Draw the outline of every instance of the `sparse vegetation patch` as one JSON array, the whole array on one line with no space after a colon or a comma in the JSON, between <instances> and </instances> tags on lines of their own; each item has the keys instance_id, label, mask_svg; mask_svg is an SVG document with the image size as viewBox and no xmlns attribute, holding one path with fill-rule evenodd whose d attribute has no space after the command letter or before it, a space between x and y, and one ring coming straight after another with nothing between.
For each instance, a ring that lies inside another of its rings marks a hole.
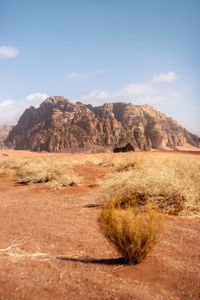
<instances>
[{"instance_id":1,"label":"sparse vegetation patch","mask_svg":"<svg viewBox=\"0 0 200 300\"><path fill-rule=\"evenodd\" d=\"M166 158L160 158L147 155L149 156L140 156L140 160L135 163L133 168L131 170L130 168L113 172L107 175L107 177L103 180L98 182L102 189L104 198L106 198L115 193L119 193L122 197L127 191L133 195L140 195L140 197L146 197L154 207L165 213L180 215L200 215L200 160L191 158L187 159L183 158L180 159L176 157Z\"/></svg>"},{"instance_id":2,"label":"sparse vegetation patch","mask_svg":"<svg viewBox=\"0 0 200 300\"><path fill-rule=\"evenodd\" d=\"M18 158L12 158L14 159L10 158L12 159L6 159L0 160L0 175L1 175L11 174L13 169L14 170L15 170L20 167L26 164L27 160Z\"/></svg>"},{"instance_id":3,"label":"sparse vegetation patch","mask_svg":"<svg viewBox=\"0 0 200 300\"><path fill-rule=\"evenodd\" d=\"M17 169L16 176L19 183L29 184L30 183L43 183L48 182L50 188L53 189L59 189L63 187L68 185L72 186L77 184L81 181L79 177L75 175L71 169L65 169L63 165L59 162L52 159L38 159L36 160L29 160L26 164L21 167Z\"/></svg>"}]
</instances>

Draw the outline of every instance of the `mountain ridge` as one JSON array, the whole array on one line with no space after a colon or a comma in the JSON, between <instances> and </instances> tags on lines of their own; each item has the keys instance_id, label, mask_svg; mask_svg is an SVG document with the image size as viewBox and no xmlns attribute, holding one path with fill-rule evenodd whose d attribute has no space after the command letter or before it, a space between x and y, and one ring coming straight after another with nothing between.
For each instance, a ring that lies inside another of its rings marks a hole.
<instances>
[{"instance_id":1,"label":"mountain ridge","mask_svg":"<svg viewBox=\"0 0 200 300\"><path fill-rule=\"evenodd\" d=\"M179 125L177 122L155 109L149 105L134 105L126 102L106 103L104 105L94 107L90 104L87 105L80 102L73 103L61 96L48 97L38 108L31 107L25 110L18 122L10 132L5 142L6 146L11 147L17 150L24 150L58 152L64 152L88 149L105 147L112 148L118 146L122 146L127 143L131 143L136 151L138 149L144 150L152 149L164 149L167 147L174 149L178 146L182 146L186 142L195 147L200 147L200 138Z\"/></svg>"}]
</instances>

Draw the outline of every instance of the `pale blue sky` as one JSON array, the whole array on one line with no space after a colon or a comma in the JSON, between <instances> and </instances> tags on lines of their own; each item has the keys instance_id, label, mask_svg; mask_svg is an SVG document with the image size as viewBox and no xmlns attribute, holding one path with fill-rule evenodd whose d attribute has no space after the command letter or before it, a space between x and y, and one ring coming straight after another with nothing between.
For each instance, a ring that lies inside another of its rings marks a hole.
<instances>
[{"instance_id":1,"label":"pale blue sky","mask_svg":"<svg viewBox=\"0 0 200 300\"><path fill-rule=\"evenodd\" d=\"M97 0L33 0L0 0L0 123L15 123L24 108L33 105L37 105L48 95L62 95L73 101L80 100L85 103L96 105L112 101L126 101L138 104L150 104L164 113L174 118L182 125L196 134L200 134L200 99L199 94L200 78L199 74L200 66L200 0L194 0Z\"/></svg>"}]
</instances>

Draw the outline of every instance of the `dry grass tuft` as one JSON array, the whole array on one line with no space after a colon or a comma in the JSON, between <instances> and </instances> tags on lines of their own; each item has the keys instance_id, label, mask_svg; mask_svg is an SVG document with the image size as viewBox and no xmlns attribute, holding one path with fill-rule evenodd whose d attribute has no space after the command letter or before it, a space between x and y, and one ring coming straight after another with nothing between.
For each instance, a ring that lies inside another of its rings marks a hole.
<instances>
[{"instance_id":1,"label":"dry grass tuft","mask_svg":"<svg viewBox=\"0 0 200 300\"><path fill-rule=\"evenodd\" d=\"M20 183L30 184L31 183L43 183L47 182L49 183L49 187L54 190L59 189L60 189L65 186L73 186L79 183L80 182L80 178L74 174L72 170L69 169L66 171L63 165L59 162L52 159L39 159L35 160L29 160L26 164L21 167L17 169L16 175L17 177L17 181Z\"/></svg>"},{"instance_id":2,"label":"dry grass tuft","mask_svg":"<svg viewBox=\"0 0 200 300\"><path fill-rule=\"evenodd\" d=\"M11 173L11 170L8 168L7 168L0 164L0 175L7 175Z\"/></svg>"},{"instance_id":3,"label":"dry grass tuft","mask_svg":"<svg viewBox=\"0 0 200 300\"><path fill-rule=\"evenodd\" d=\"M104 154L103 156L99 157L95 157L91 155L88 155L84 161L83 163L89 163L95 165L100 165L106 167L112 167L116 169L117 171L121 171L131 169L135 167L135 163L136 165L140 160L140 154L139 156L137 152L136 156L131 153L122 153L124 154L112 156L114 155L112 154Z\"/></svg>"},{"instance_id":4,"label":"dry grass tuft","mask_svg":"<svg viewBox=\"0 0 200 300\"><path fill-rule=\"evenodd\" d=\"M85 164L98 165L96 166L101 165L102 161L102 158L90 155L85 156L87 157L81 162Z\"/></svg>"},{"instance_id":5,"label":"dry grass tuft","mask_svg":"<svg viewBox=\"0 0 200 300\"><path fill-rule=\"evenodd\" d=\"M104 203L100 210L99 219L99 223L102 230L108 240L113 243L126 261L132 264L136 264L142 262L150 251L162 237L164 230L164 220L162 216L151 208L146 201L146 199L141 199L140 197L132 196L129 192L127 195L121 196L119 194L115 194Z\"/></svg>"},{"instance_id":6,"label":"dry grass tuft","mask_svg":"<svg viewBox=\"0 0 200 300\"><path fill-rule=\"evenodd\" d=\"M13 169L14 170L15 170L20 167L26 164L27 160L18 158L14 158L12 159L8 159L0 160L0 175L2 175L11 174Z\"/></svg>"},{"instance_id":7,"label":"dry grass tuft","mask_svg":"<svg viewBox=\"0 0 200 300\"><path fill-rule=\"evenodd\" d=\"M134 168L110 173L104 180L98 182L103 190L104 199L115 193L122 195L125 193L129 192L133 195L139 195L148 198L153 207L159 208L160 211L167 213L178 215L200 215L200 160L192 158L177 158L176 156L168 158L159 158L152 155L144 156L139 156L139 160L134 163Z\"/></svg>"}]
</instances>

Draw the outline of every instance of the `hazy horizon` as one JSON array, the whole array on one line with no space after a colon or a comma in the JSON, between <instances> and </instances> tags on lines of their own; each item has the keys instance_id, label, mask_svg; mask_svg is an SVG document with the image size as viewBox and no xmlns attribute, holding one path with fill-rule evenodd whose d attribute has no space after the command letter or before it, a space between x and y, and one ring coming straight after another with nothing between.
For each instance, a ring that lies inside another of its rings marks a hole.
<instances>
[{"instance_id":1,"label":"hazy horizon","mask_svg":"<svg viewBox=\"0 0 200 300\"><path fill-rule=\"evenodd\" d=\"M153 1L144 0L138 1L132 0L120 1L116 0L104 1L81 0L73 1L58 0L30 1L21 0L14 2L2 0L0 6L0 124L15 124L25 109L31 106L38 106L48 96L62 95L73 102L80 101L86 104L99 105L108 102L130 102L134 104L148 104L176 121L191 132L200 136L200 103L198 87L200 83L199 73L200 27L200 4L199 0Z\"/></svg>"}]
</instances>

